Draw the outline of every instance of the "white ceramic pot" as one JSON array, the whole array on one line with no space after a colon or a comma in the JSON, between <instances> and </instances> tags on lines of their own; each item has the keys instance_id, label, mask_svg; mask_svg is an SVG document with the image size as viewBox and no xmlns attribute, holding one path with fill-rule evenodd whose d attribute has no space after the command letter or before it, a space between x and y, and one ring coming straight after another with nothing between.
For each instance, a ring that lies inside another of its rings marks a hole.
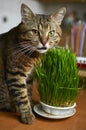
<instances>
[{"instance_id":1,"label":"white ceramic pot","mask_svg":"<svg viewBox=\"0 0 86 130\"><path fill-rule=\"evenodd\" d=\"M56 107L48 105L40 101L40 103L42 107L42 108L45 112L50 114L54 115L58 116L56 115L61 115L62 116L66 114L66 115L72 113L76 106L76 103L73 104L75 105L68 107Z\"/></svg>"}]
</instances>

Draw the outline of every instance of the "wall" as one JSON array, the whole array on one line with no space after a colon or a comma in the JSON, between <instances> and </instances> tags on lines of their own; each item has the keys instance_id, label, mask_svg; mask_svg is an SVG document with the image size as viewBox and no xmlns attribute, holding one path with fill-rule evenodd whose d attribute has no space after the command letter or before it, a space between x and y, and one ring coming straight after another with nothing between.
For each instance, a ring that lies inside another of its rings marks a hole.
<instances>
[{"instance_id":1,"label":"wall","mask_svg":"<svg viewBox=\"0 0 86 130\"><path fill-rule=\"evenodd\" d=\"M0 33L2 33L6 32L13 27L17 25L18 25L21 20L20 8L21 4L21 3L25 3L35 12L41 14L48 14L57 9L61 7L66 6L67 10L68 14L69 13L74 10L76 10L78 13L80 19L83 19L83 14L86 13L86 4L69 4L71 5L67 4L44 4L40 3L35 0L0 0Z\"/></svg>"},{"instance_id":2,"label":"wall","mask_svg":"<svg viewBox=\"0 0 86 130\"><path fill-rule=\"evenodd\" d=\"M43 13L43 9L41 8L43 8L41 4L33 0L0 0L0 34L6 32L13 27L17 25L18 25L21 20L20 8L21 4L22 3L26 3L34 12L38 13L40 13L38 12ZM6 19L7 17L7 21Z\"/></svg>"}]
</instances>

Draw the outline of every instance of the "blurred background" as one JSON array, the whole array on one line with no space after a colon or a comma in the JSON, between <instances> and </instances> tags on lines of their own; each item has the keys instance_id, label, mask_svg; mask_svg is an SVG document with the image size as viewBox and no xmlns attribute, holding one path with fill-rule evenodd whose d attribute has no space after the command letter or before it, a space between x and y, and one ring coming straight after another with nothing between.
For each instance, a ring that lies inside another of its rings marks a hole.
<instances>
[{"instance_id":1,"label":"blurred background","mask_svg":"<svg viewBox=\"0 0 86 130\"><path fill-rule=\"evenodd\" d=\"M63 34L62 40L61 40L60 44L61 46L65 46L67 48L71 47L74 52L76 52L77 55L82 56L86 56L84 47L86 42L85 40L86 38L86 19L86 0L65 0L65 3L64 0L0 0L0 34L8 31L12 28L18 25L21 21L21 4L24 3L28 5L35 13L42 14L49 14L54 11L62 7L66 7L67 9L67 13L62 24Z\"/></svg>"}]
</instances>

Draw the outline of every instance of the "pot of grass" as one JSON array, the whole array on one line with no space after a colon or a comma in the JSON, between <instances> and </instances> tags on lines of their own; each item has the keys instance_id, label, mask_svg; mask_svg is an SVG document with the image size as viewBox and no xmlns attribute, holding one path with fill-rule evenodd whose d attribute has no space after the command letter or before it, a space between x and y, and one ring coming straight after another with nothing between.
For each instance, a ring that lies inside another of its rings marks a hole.
<instances>
[{"instance_id":1,"label":"pot of grass","mask_svg":"<svg viewBox=\"0 0 86 130\"><path fill-rule=\"evenodd\" d=\"M57 109L60 110L60 114L68 113L69 112L70 114L70 108L73 112L75 110L74 107L76 106L76 102L75 104L79 91L78 85L79 83L79 79L78 70L76 62L76 55L73 53L68 49L63 49L65 48L59 49L55 49L55 48L51 50L47 52L48 53L44 55L42 59L42 64L40 65L39 63L36 69L36 73L39 84L38 91L39 89L40 99L40 103L44 111L51 114L57 115L59 114L59 110L58 112ZM64 110L65 110L63 113L61 112Z\"/></svg>"}]
</instances>

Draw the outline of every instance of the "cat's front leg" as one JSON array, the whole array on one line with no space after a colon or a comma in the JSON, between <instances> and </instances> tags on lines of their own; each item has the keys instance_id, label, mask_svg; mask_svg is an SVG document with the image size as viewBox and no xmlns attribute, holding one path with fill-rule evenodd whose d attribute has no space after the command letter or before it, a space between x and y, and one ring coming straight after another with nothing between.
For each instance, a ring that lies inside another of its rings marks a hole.
<instances>
[{"instance_id":1,"label":"cat's front leg","mask_svg":"<svg viewBox=\"0 0 86 130\"><path fill-rule=\"evenodd\" d=\"M12 72L11 71L11 76L7 76L7 84L9 88L10 93L13 101L16 105L18 108L21 115L21 121L26 124L30 124L34 121L35 117L33 113L32 112L31 106L30 103L30 99L28 98L28 94L26 84L26 78L22 76L17 75L19 76L12 76Z\"/></svg>"}]
</instances>

